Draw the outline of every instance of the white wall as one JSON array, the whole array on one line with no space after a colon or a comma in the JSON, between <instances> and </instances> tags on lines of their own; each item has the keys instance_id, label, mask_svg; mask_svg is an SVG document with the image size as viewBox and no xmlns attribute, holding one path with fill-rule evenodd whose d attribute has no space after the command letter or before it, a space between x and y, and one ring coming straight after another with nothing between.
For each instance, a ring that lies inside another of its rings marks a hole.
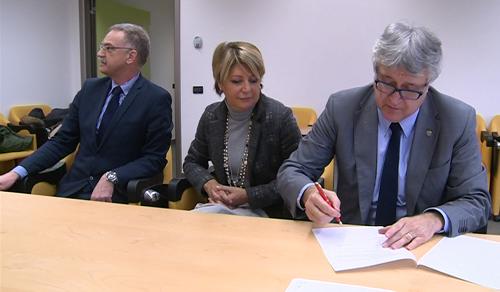
<instances>
[{"instance_id":1,"label":"white wall","mask_svg":"<svg viewBox=\"0 0 500 292\"><path fill-rule=\"evenodd\" d=\"M174 0L116 0L119 2L148 11L151 16L150 36L151 38L151 60L150 64L151 68L151 77L152 81L166 89L174 97L174 92L172 85L174 82Z\"/></svg>"},{"instance_id":2,"label":"white wall","mask_svg":"<svg viewBox=\"0 0 500 292\"><path fill-rule=\"evenodd\" d=\"M387 24L395 21L404 20L429 27L442 39L444 52L444 61L442 74L434 84L438 90L463 100L473 106L489 120L494 114L500 114L500 92L498 88L500 81L500 1L490 0L471 1L467 0L423 0L419 1L401 0L368 1L362 0L255 0L251 1L237 0L181 0L180 4L181 88L182 149L184 157L193 138L198 120L205 106L220 99L213 90L213 79L211 73L211 56L216 45L221 41L246 40L256 44L262 51L267 71L264 77L264 93L289 105L309 105L321 112L329 95L339 90L370 83L373 79L371 48ZM204 46L200 51L193 48L192 40L197 34L203 38ZM206 92L202 95L192 95L192 85L203 85Z\"/></svg>"},{"instance_id":3,"label":"white wall","mask_svg":"<svg viewBox=\"0 0 500 292\"><path fill-rule=\"evenodd\" d=\"M43 102L55 107L67 107L81 86L80 41L78 0L0 0L0 31L1 35L0 44L0 113L7 114L11 105ZM151 15L151 60L151 71L152 81L165 88L173 95L174 71L174 1L134 0L121 0L121 2L149 11Z\"/></svg>"},{"instance_id":4,"label":"white wall","mask_svg":"<svg viewBox=\"0 0 500 292\"><path fill-rule=\"evenodd\" d=\"M54 107L67 107L81 86L78 0L0 0L0 112L6 115L11 106L15 104L39 103L42 101Z\"/></svg>"},{"instance_id":5,"label":"white wall","mask_svg":"<svg viewBox=\"0 0 500 292\"><path fill-rule=\"evenodd\" d=\"M193 138L197 123L205 106L220 99L212 89L211 58L213 50L219 42L229 40L245 40L255 43L262 51L267 69L264 79L264 92L290 105L311 105L320 113L329 94L342 89L369 83L372 79L371 50L373 43L388 23L399 20L406 20L427 26L436 32L444 44L444 61L443 72L434 85L440 90L468 102L488 119L500 112L500 99L497 87L500 82L500 38L498 32L500 25L500 0L446 0L436 1L384 0L374 1L352 0L256 0L252 1L234 0L181 0L180 5L181 105L182 157L184 157ZM80 71L78 13L78 0L0 0L0 112L6 114L11 105L44 101L54 107L66 107L80 88ZM152 59L161 61L152 63L152 80L166 88L172 93L173 73L167 59L172 57L173 45L172 25L173 1L147 1L143 6L152 13ZM193 49L192 38L198 34L204 39L204 47L200 50ZM206 94L196 96L191 93L193 85L204 85ZM123 0L130 3L134 0Z\"/></svg>"}]
</instances>

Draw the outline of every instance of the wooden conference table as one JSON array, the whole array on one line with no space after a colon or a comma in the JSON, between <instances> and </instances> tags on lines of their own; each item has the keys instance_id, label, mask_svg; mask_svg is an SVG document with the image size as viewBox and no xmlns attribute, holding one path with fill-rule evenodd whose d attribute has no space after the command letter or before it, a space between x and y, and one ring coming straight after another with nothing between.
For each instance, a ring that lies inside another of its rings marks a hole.
<instances>
[{"instance_id":1,"label":"wooden conference table","mask_svg":"<svg viewBox=\"0 0 500 292\"><path fill-rule=\"evenodd\" d=\"M397 291L488 291L486 288L424 268L416 268L411 262L394 262L374 267L336 273L328 263L311 230L312 224L308 222L194 213L185 211L104 203L0 192L1 216L1 291L284 291L292 279L297 277L390 289ZM433 240L414 251L418 259L438 241L437 235ZM500 241L500 236L487 235L482 237Z\"/></svg>"}]
</instances>

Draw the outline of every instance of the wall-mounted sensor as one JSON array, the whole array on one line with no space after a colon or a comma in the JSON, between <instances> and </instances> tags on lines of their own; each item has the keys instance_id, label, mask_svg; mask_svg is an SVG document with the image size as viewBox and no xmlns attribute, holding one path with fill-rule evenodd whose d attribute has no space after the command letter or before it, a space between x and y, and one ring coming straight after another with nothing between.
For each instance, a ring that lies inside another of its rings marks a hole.
<instances>
[{"instance_id":1,"label":"wall-mounted sensor","mask_svg":"<svg viewBox=\"0 0 500 292\"><path fill-rule=\"evenodd\" d=\"M202 38L198 36L197 36L195 37L194 38L193 43L195 48L197 49L201 49L203 44Z\"/></svg>"}]
</instances>

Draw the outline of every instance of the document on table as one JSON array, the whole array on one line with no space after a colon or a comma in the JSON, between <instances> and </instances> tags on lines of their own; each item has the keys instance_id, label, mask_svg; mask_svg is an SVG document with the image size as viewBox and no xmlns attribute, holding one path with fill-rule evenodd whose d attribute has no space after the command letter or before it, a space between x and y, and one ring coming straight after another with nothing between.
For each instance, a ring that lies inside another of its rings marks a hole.
<instances>
[{"instance_id":1,"label":"document on table","mask_svg":"<svg viewBox=\"0 0 500 292\"><path fill-rule=\"evenodd\" d=\"M297 278L292 280L286 290L286 292L305 292L309 291L318 292L328 292L332 291L339 292L392 292L392 290L381 289L377 288L373 288L355 285L342 284L333 282L329 282L313 280L303 279Z\"/></svg>"},{"instance_id":2,"label":"document on table","mask_svg":"<svg viewBox=\"0 0 500 292\"><path fill-rule=\"evenodd\" d=\"M500 243L464 235L452 238L443 238L428 252L419 260L419 264L441 272L476 284L495 289L500 289L500 274L497 267L500 263Z\"/></svg>"},{"instance_id":3,"label":"document on table","mask_svg":"<svg viewBox=\"0 0 500 292\"><path fill-rule=\"evenodd\" d=\"M416 262L415 256L409 251L403 248L395 250L387 248L383 248L382 244L386 239L385 235L379 234L378 230L382 227L360 226L358 227L317 228L313 230L314 234L319 242L325 255L335 271L340 271L358 268L371 266L393 261L406 259Z\"/></svg>"},{"instance_id":4,"label":"document on table","mask_svg":"<svg viewBox=\"0 0 500 292\"><path fill-rule=\"evenodd\" d=\"M418 264L455 277L490 288L500 289L500 277L494 272L500 262L500 243L463 235L453 238L443 238L428 252L421 258ZM313 228L313 232L329 262L335 271L340 271L371 266L388 262L407 259L416 262L415 255L404 248L395 250L381 247L386 237L377 233L380 227L359 227Z\"/></svg>"}]
</instances>

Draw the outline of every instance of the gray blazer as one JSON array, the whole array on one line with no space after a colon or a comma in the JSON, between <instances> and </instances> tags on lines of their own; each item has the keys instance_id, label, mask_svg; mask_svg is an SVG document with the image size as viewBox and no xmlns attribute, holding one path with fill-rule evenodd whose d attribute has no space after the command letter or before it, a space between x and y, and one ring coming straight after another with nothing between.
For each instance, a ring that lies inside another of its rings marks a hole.
<instances>
[{"instance_id":1,"label":"gray blazer","mask_svg":"<svg viewBox=\"0 0 500 292\"><path fill-rule=\"evenodd\" d=\"M248 159L248 173L250 185L246 186L250 207L264 209L270 217L290 217L276 188L276 176L279 168L283 162L297 147L301 138L299 130L290 108L273 99L262 94L254 109L252 133L250 137ZM228 185L223 165L224 136L227 110L225 102L217 102L208 106L200 119L196 133L183 165L183 169L187 178L199 193L205 194L202 186L209 180L215 178L220 184ZM214 167L214 172L210 174L207 168L210 160Z\"/></svg>"},{"instance_id":2,"label":"gray blazer","mask_svg":"<svg viewBox=\"0 0 500 292\"><path fill-rule=\"evenodd\" d=\"M415 126L415 134L408 163L405 191L408 216L418 214L430 207L438 207L446 213L450 220L449 236L474 231L486 225L490 210L490 203L485 170L481 163L480 151L475 132L476 113L473 108L458 100L440 93L431 87L425 100L420 109ZM377 110L372 85L339 92L330 96L326 108L317 121L309 135L302 140L298 148L281 167L278 176L278 188L284 199L285 203L295 218L305 215L296 205L297 196L304 185L317 179L331 159L335 156L337 170L337 194L341 202L342 218L344 222L354 224L367 224L370 206L375 183L377 156L377 129L378 123Z\"/></svg>"}]
</instances>

